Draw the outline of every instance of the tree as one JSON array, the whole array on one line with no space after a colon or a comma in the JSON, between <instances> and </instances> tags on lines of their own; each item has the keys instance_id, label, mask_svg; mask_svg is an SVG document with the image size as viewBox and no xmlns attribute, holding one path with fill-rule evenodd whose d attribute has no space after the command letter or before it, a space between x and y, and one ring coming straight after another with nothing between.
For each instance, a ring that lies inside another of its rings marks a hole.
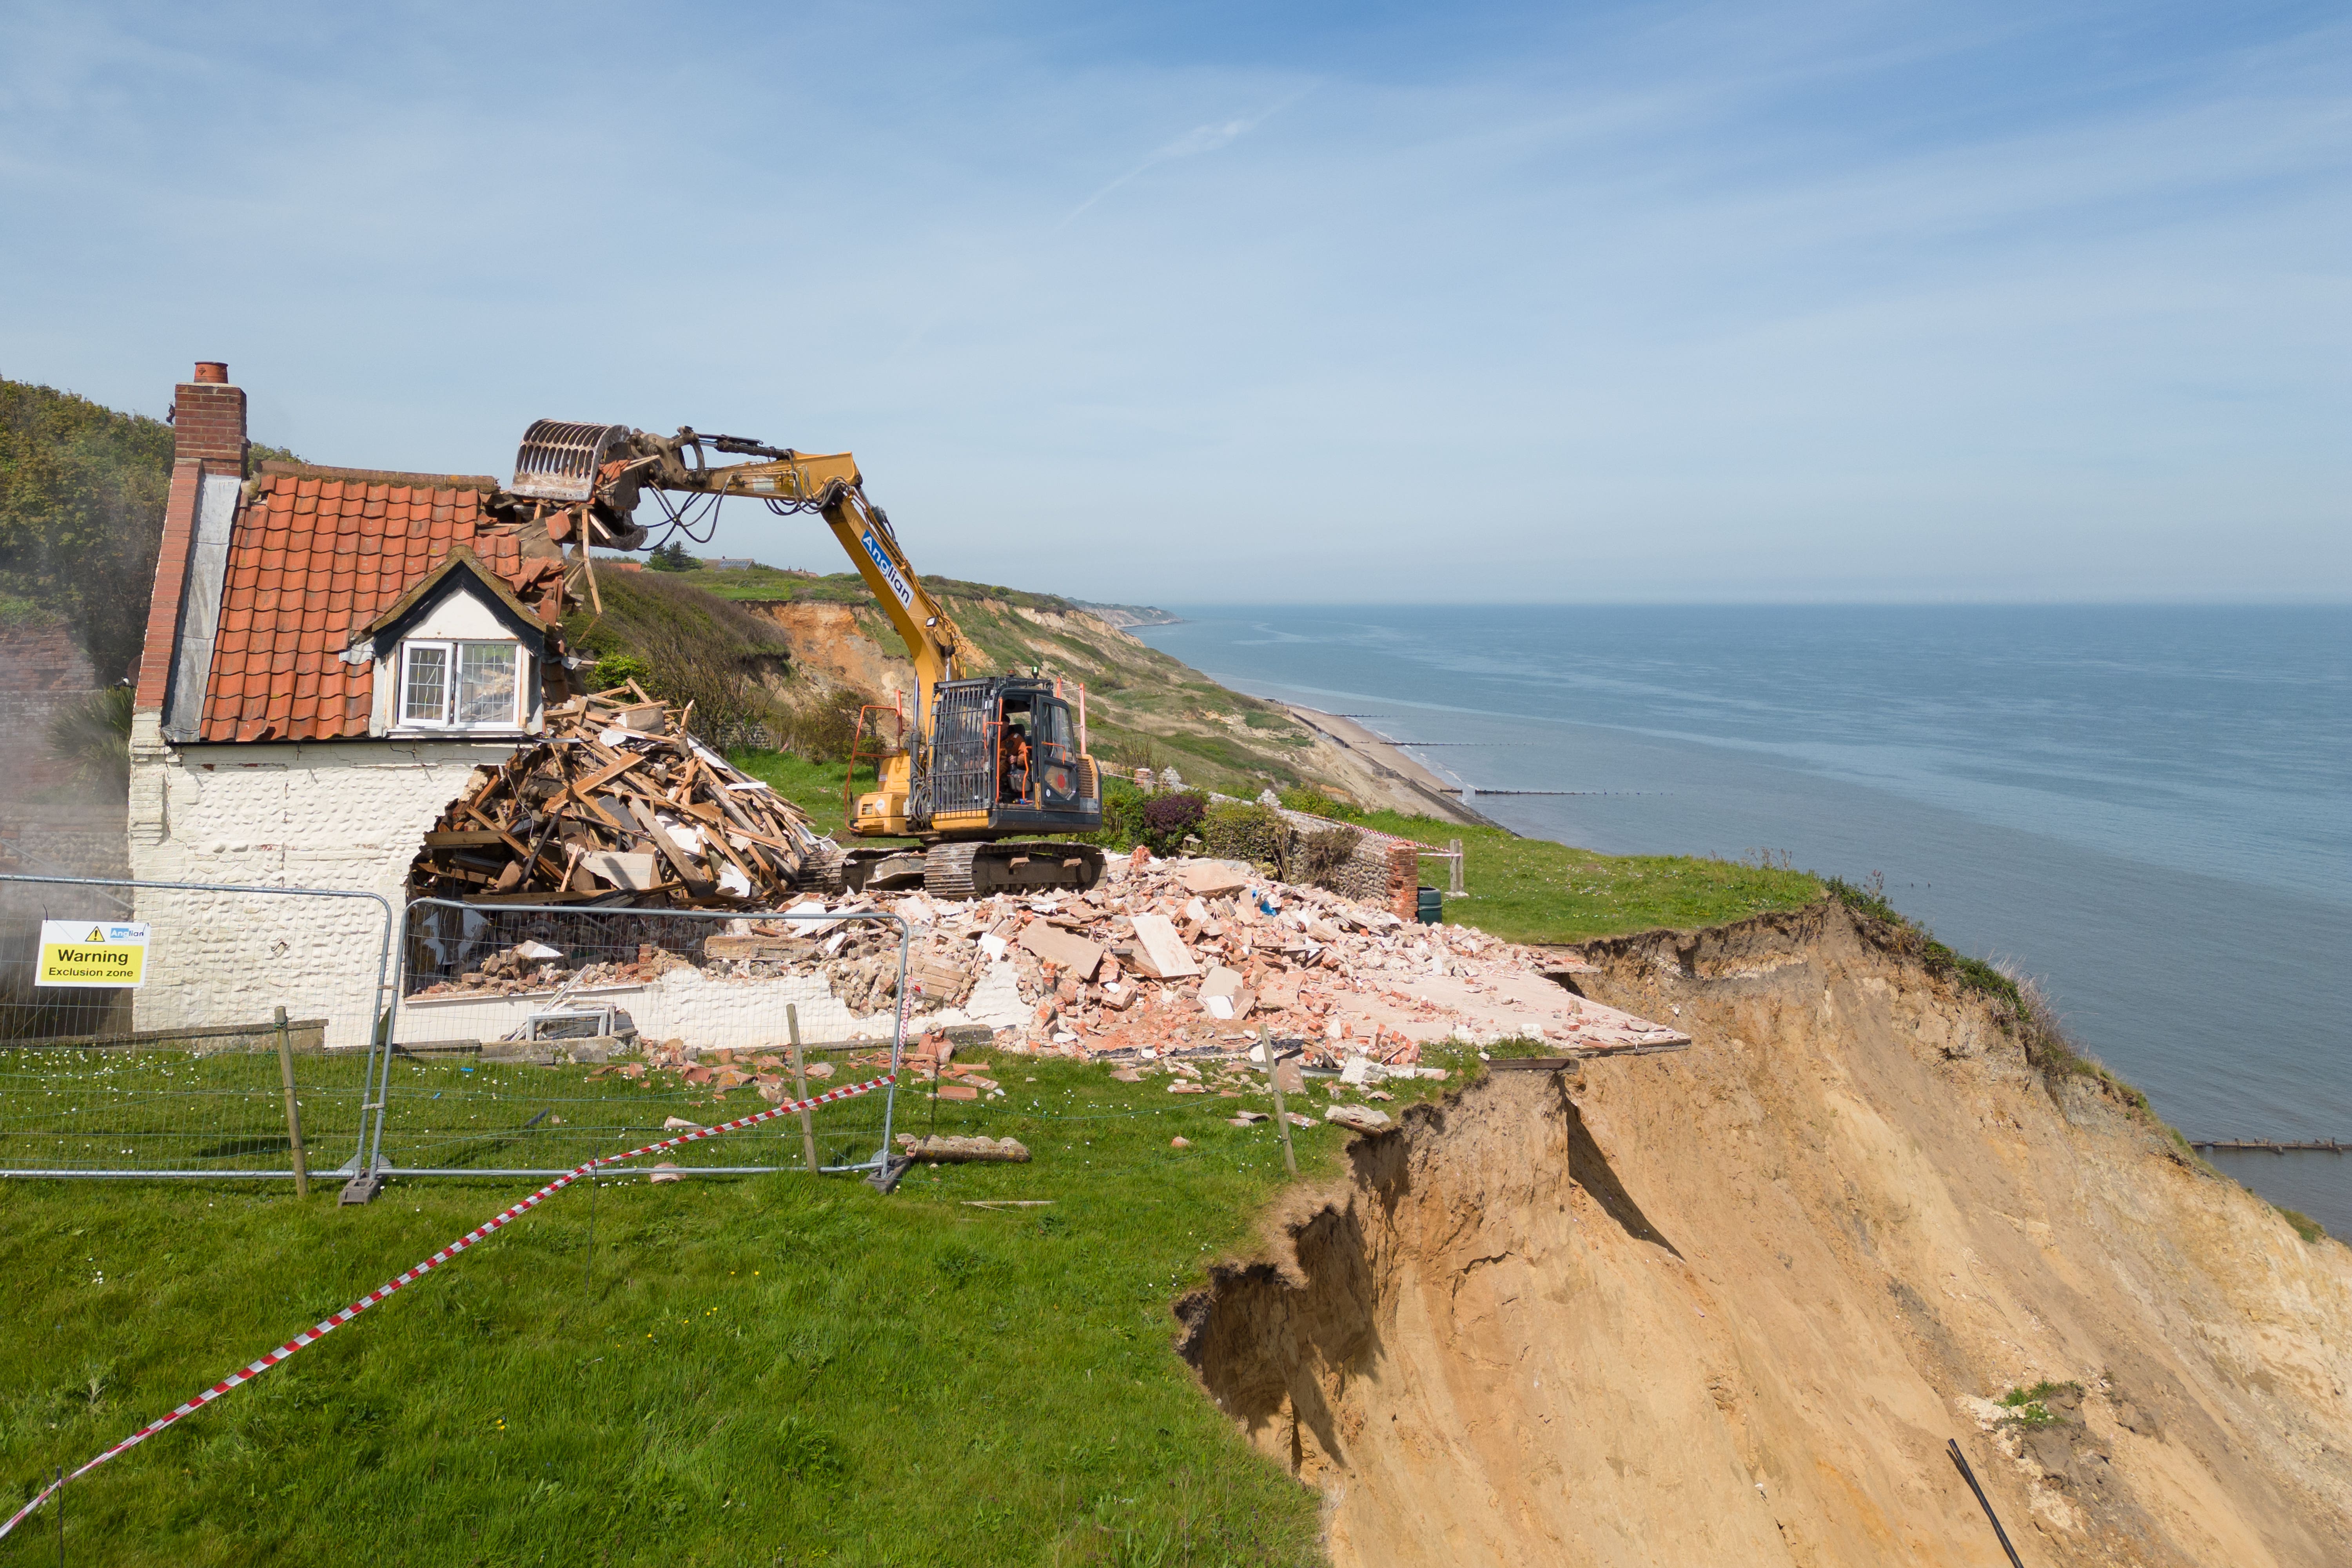
<instances>
[{"instance_id":1,"label":"tree","mask_svg":"<svg viewBox=\"0 0 2352 1568\"><path fill-rule=\"evenodd\" d=\"M650 552L647 562L649 569L661 572L677 573L689 572L699 568L699 561L684 551L682 543L674 538L667 543L657 547Z\"/></svg>"},{"instance_id":2,"label":"tree","mask_svg":"<svg viewBox=\"0 0 2352 1568\"><path fill-rule=\"evenodd\" d=\"M0 381L0 593L15 593L66 616L100 681L110 683L131 674L142 650L173 455L173 432L163 421L118 412L47 386ZM293 459L293 454L256 443L250 458Z\"/></svg>"}]
</instances>

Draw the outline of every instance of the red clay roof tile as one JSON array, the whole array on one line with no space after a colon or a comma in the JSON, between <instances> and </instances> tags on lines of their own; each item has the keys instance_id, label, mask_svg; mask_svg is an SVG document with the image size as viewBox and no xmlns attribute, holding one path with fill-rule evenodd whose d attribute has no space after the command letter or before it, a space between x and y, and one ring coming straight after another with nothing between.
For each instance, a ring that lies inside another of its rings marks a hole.
<instances>
[{"instance_id":1,"label":"red clay roof tile","mask_svg":"<svg viewBox=\"0 0 2352 1568\"><path fill-rule=\"evenodd\" d=\"M546 577L548 563L524 563L510 530L482 533L481 493L471 489L413 490L404 487L271 474L264 477L233 525L221 622L199 734L207 741L320 739L365 735L373 703L372 665L346 666L338 658L355 627L366 625L441 563L453 544L465 543L520 593Z\"/></svg>"}]
</instances>

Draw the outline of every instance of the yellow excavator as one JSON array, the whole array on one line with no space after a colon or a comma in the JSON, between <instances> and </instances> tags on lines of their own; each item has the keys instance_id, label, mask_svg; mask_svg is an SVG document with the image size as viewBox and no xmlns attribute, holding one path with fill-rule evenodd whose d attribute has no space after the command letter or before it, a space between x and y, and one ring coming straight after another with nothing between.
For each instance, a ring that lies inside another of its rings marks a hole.
<instances>
[{"instance_id":1,"label":"yellow excavator","mask_svg":"<svg viewBox=\"0 0 2352 1568\"><path fill-rule=\"evenodd\" d=\"M855 847L843 858L840 881L850 889L922 888L943 898L983 897L1001 890L1093 887L1102 875L1104 852L1092 845L1037 841L1026 835L1093 833L1102 826L1100 774L1086 746L1084 693L1038 675L966 676L966 640L908 564L885 511L867 500L851 454L810 454L682 427L671 437L623 427L538 420L520 446L511 495L536 504L555 538L573 541L583 560L595 542L639 549L648 534L632 520L643 498L652 492L672 522L681 518L667 496L758 499L775 512L820 515L905 643L918 679L911 716L877 757L876 788L858 796L847 829L856 838L915 838L921 847ZM709 453L753 460L713 467Z\"/></svg>"}]
</instances>

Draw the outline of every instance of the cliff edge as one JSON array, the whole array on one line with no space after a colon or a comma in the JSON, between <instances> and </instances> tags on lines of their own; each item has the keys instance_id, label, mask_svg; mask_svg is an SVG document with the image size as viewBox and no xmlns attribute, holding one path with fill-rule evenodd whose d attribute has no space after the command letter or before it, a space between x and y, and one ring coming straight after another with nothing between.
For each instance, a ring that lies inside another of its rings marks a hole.
<instances>
[{"instance_id":1,"label":"cliff edge","mask_svg":"<svg viewBox=\"0 0 2352 1568\"><path fill-rule=\"evenodd\" d=\"M2263 1201L2204 1167L2127 1094L2095 1077L2040 1070L1990 1002L1923 966L1875 922L1828 903L1704 933L1658 933L1591 945L1588 994L1688 1030L1696 1045L1679 1056L1592 1063L1570 1075L1501 1074L1352 1148L1346 1179L1294 1199L1271 1220L1264 1257L1223 1268L1183 1305L1183 1350L1209 1392L1259 1445L1323 1492L1335 1563L2001 1564L2006 1559L1944 1447L1956 1436L2029 1564L2306 1564L2352 1560L2352 1250L2305 1241Z\"/></svg>"}]
</instances>

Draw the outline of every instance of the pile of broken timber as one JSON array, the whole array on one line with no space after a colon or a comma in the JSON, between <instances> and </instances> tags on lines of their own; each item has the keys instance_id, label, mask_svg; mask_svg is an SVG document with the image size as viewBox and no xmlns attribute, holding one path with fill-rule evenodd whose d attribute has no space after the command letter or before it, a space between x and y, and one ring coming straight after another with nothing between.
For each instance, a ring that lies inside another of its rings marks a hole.
<instances>
[{"instance_id":1,"label":"pile of broken timber","mask_svg":"<svg viewBox=\"0 0 2352 1568\"><path fill-rule=\"evenodd\" d=\"M546 741L517 752L475 794L452 805L425 837L408 880L410 895L499 903L615 903L679 907L752 907L838 883L840 852L816 833L798 808L692 738L686 728L692 710L671 710L633 682L551 709Z\"/></svg>"}]
</instances>

